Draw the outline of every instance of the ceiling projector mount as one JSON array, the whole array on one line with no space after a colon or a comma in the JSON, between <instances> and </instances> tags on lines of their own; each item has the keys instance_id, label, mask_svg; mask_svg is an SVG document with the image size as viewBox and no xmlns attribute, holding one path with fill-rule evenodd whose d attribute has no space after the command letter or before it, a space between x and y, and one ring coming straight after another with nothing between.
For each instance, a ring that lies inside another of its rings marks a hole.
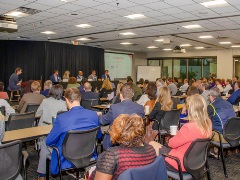
<instances>
[{"instance_id":1,"label":"ceiling projector mount","mask_svg":"<svg viewBox=\"0 0 240 180\"><path fill-rule=\"evenodd\" d=\"M175 53L186 53L186 50L180 46L176 46L173 51Z\"/></svg>"}]
</instances>

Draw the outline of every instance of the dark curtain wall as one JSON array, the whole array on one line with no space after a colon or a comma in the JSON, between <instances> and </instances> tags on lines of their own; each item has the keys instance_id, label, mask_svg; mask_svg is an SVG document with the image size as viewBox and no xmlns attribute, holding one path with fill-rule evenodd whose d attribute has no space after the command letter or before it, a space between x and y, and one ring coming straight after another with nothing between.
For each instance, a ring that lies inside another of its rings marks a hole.
<instances>
[{"instance_id":1,"label":"dark curtain wall","mask_svg":"<svg viewBox=\"0 0 240 180\"><path fill-rule=\"evenodd\" d=\"M92 69L96 69L98 77L99 76L104 73L104 51L103 49L85 46L75 46L68 44L45 42L21 41L0 41L0 81L3 81L5 85L5 89L8 85L8 80L10 76L14 71L16 67L20 67L23 69L23 73L20 77L23 81L27 81L32 79L36 80L41 79L41 76L43 76L43 81L48 80L54 69L59 69L59 74L61 78L65 70L69 70L71 74L70 76L77 76L79 70L83 70L85 78L90 74Z\"/></svg>"}]
</instances>

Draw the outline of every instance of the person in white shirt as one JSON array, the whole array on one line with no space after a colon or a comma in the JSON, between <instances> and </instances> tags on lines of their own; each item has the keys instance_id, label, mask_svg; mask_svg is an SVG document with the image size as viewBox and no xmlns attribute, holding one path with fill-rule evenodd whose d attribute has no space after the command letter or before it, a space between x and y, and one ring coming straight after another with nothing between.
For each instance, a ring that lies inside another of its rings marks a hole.
<instances>
[{"instance_id":1,"label":"person in white shirt","mask_svg":"<svg viewBox=\"0 0 240 180\"><path fill-rule=\"evenodd\" d=\"M94 70L92 70L92 74L88 76L88 80L95 81L97 81L96 71Z\"/></svg>"},{"instance_id":2,"label":"person in white shirt","mask_svg":"<svg viewBox=\"0 0 240 180\"><path fill-rule=\"evenodd\" d=\"M188 79L184 79L184 83L180 88L181 93L182 92L186 92L189 86L188 81Z\"/></svg>"},{"instance_id":3,"label":"person in white shirt","mask_svg":"<svg viewBox=\"0 0 240 180\"><path fill-rule=\"evenodd\" d=\"M231 79L227 79L226 82L226 86L223 90L223 93L226 94L231 90L232 90L232 85L231 87L232 82L231 84Z\"/></svg>"},{"instance_id":4,"label":"person in white shirt","mask_svg":"<svg viewBox=\"0 0 240 180\"><path fill-rule=\"evenodd\" d=\"M161 88L165 86L165 82L163 80L159 78L159 79L156 80L156 86L157 88L156 97L158 97L158 93Z\"/></svg>"},{"instance_id":5,"label":"person in white shirt","mask_svg":"<svg viewBox=\"0 0 240 180\"><path fill-rule=\"evenodd\" d=\"M5 107L6 116L10 116L8 115L15 113L15 111L6 100L2 99L0 99L0 107L3 106Z\"/></svg>"},{"instance_id":6,"label":"person in white shirt","mask_svg":"<svg viewBox=\"0 0 240 180\"><path fill-rule=\"evenodd\" d=\"M148 101L156 98L156 94L157 88L155 84L151 82L147 85L147 88L145 92L138 101L136 101L137 103L144 106L146 103Z\"/></svg>"},{"instance_id":7,"label":"person in white shirt","mask_svg":"<svg viewBox=\"0 0 240 180\"><path fill-rule=\"evenodd\" d=\"M223 92L223 88L221 84L221 80L219 79L217 79L215 80L216 88L217 86L220 92Z\"/></svg>"},{"instance_id":8,"label":"person in white shirt","mask_svg":"<svg viewBox=\"0 0 240 180\"><path fill-rule=\"evenodd\" d=\"M168 78L167 82L168 86L169 90L170 88L171 96L175 96L178 90L177 91L177 86L172 82L172 78Z\"/></svg>"}]
</instances>

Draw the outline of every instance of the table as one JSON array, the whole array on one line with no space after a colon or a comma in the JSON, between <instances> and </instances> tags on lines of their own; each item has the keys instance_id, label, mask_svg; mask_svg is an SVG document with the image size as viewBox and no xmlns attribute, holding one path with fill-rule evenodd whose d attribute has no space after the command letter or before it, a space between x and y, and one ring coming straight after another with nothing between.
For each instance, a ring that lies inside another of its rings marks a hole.
<instances>
[{"instance_id":1,"label":"table","mask_svg":"<svg viewBox=\"0 0 240 180\"><path fill-rule=\"evenodd\" d=\"M45 126L41 126L28 128L16 130L8 131L5 132L3 141L2 142L4 143L13 141L17 140L28 141L35 139L39 137L44 136L49 134L52 128L52 125L47 125Z\"/></svg>"},{"instance_id":2,"label":"table","mask_svg":"<svg viewBox=\"0 0 240 180\"><path fill-rule=\"evenodd\" d=\"M182 95L180 96L171 96L175 98L183 99L187 98L187 95Z\"/></svg>"},{"instance_id":3,"label":"table","mask_svg":"<svg viewBox=\"0 0 240 180\"><path fill-rule=\"evenodd\" d=\"M98 109L102 109L100 110L105 109L109 109L110 108L110 104L108 105L102 104L104 105L97 105L91 107L93 108Z\"/></svg>"}]
</instances>

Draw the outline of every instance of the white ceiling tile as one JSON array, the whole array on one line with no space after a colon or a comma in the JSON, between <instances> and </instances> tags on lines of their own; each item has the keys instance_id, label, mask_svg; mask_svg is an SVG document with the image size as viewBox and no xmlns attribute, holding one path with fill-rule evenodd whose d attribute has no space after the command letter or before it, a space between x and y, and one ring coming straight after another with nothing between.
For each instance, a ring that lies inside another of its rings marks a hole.
<instances>
[{"instance_id":1,"label":"white ceiling tile","mask_svg":"<svg viewBox=\"0 0 240 180\"><path fill-rule=\"evenodd\" d=\"M174 7L170 5L163 2L155 2L153 3L145 4L142 6L148 7L155 10L160 10L169 8Z\"/></svg>"},{"instance_id":2,"label":"white ceiling tile","mask_svg":"<svg viewBox=\"0 0 240 180\"><path fill-rule=\"evenodd\" d=\"M94 9L99 10L105 12L109 12L114 11L119 9L121 8L115 7L107 4L104 4L94 7Z\"/></svg>"},{"instance_id":3,"label":"white ceiling tile","mask_svg":"<svg viewBox=\"0 0 240 180\"><path fill-rule=\"evenodd\" d=\"M57 8L65 9L69 11L73 11L71 12L75 11L79 11L83 9L86 9L86 7L73 4L67 3L65 4L60 6Z\"/></svg>"},{"instance_id":4,"label":"white ceiling tile","mask_svg":"<svg viewBox=\"0 0 240 180\"><path fill-rule=\"evenodd\" d=\"M130 1L128 0L122 0L118 1L114 1L107 3L110 5L115 6L119 8L127 8L135 6L139 5L138 4Z\"/></svg>"},{"instance_id":5,"label":"white ceiling tile","mask_svg":"<svg viewBox=\"0 0 240 180\"><path fill-rule=\"evenodd\" d=\"M189 5L179 6L178 8L188 12L195 11L202 11L207 10L209 9L199 4L191 4Z\"/></svg>"},{"instance_id":6,"label":"white ceiling tile","mask_svg":"<svg viewBox=\"0 0 240 180\"><path fill-rule=\"evenodd\" d=\"M195 2L191 0L183 0L179 1L173 0L167 0L163 2L167 2L166 3L171 5L177 7L185 5L194 4Z\"/></svg>"},{"instance_id":7,"label":"white ceiling tile","mask_svg":"<svg viewBox=\"0 0 240 180\"><path fill-rule=\"evenodd\" d=\"M90 0L85 1L87 0L78 0L71 3L74 4L86 7L92 7L97 6L105 3L101 1L101 2Z\"/></svg>"},{"instance_id":8,"label":"white ceiling tile","mask_svg":"<svg viewBox=\"0 0 240 180\"><path fill-rule=\"evenodd\" d=\"M126 10L128 10L137 14L144 14L144 12L148 12L153 10L152 9L147 7L139 6L133 6L135 7L126 8Z\"/></svg>"},{"instance_id":9,"label":"white ceiling tile","mask_svg":"<svg viewBox=\"0 0 240 180\"><path fill-rule=\"evenodd\" d=\"M179 13L184 13L185 11L175 7L174 8L170 8L161 10L160 12L162 12L162 13L171 15Z\"/></svg>"},{"instance_id":10,"label":"white ceiling tile","mask_svg":"<svg viewBox=\"0 0 240 180\"><path fill-rule=\"evenodd\" d=\"M34 9L41 10L42 11L47 10L53 7L45 5L44 5L36 3L30 3L30 4L23 6L25 7Z\"/></svg>"}]
</instances>

